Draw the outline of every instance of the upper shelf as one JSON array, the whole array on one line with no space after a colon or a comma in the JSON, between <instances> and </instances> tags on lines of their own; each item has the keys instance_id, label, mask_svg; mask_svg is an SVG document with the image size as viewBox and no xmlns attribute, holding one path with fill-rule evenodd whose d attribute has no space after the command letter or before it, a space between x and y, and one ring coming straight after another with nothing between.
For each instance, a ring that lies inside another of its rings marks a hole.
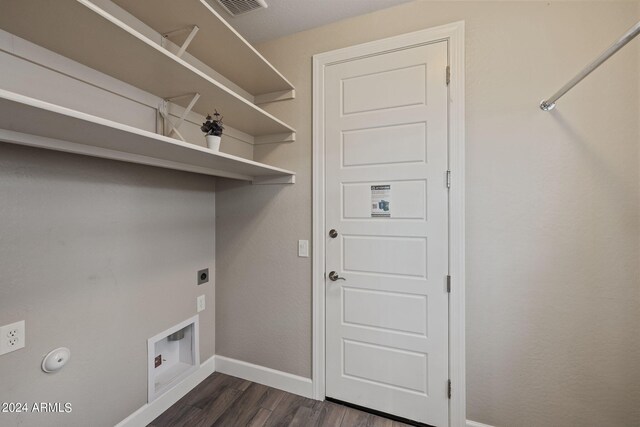
<instances>
[{"instance_id":1,"label":"upper shelf","mask_svg":"<svg viewBox=\"0 0 640 427\"><path fill-rule=\"evenodd\" d=\"M187 49L191 54L253 95L258 95L276 92L294 90L293 85L283 76L204 0L114 0L114 2L161 34L198 25L199 30ZM188 35L187 31L182 34L184 39Z\"/></svg>"},{"instance_id":2,"label":"upper shelf","mask_svg":"<svg viewBox=\"0 0 640 427\"><path fill-rule=\"evenodd\" d=\"M294 129L237 94L222 84L161 46L157 43L105 10L111 2L82 0L0 0L0 28L48 49L165 99L172 98L197 92L202 96L192 109L204 115L216 109L223 113L227 125L254 136L292 133ZM184 106L190 101L186 98L174 101Z\"/></svg>"},{"instance_id":3,"label":"upper shelf","mask_svg":"<svg viewBox=\"0 0 640 427\"><path fill-rule=\"evenodd\" d=\"M0 141L60 151L198 173L229 178L252 181L256 183L295 183L295 174L290 171L207 149L150 132L7 91L0 89Z\"/></svg>"}]
</instances>

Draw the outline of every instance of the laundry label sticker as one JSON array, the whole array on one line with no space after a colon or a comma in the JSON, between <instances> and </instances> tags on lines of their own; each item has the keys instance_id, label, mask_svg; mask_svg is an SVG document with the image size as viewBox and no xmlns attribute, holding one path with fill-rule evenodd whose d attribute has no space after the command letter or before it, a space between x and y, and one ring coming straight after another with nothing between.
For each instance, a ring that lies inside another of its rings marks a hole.
<instances>
[{"instance_id":1,"label":"laundry label sticker","mask_svg":"<svg viewBox=\"0 0 640 427\"><path fill-rule=\"evenodd\" d=\"M371 185L371 217L391 217L391 185Z\"/></svg>"}]
</instances>

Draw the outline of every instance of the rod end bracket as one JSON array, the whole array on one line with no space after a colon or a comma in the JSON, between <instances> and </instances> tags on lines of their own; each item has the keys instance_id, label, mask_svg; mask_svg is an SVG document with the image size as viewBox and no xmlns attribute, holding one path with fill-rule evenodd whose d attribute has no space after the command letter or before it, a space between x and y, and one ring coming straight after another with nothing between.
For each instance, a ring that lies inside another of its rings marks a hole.
<instances>
[{"instance_id":1,"label":"rod end bracket","mask_svg":"<svg viewBox=\"0 0 640 427\"><path fill-rule=\"evenodd\" d=\"M540 104L540 109L544 111L550 111L554 109L556 105L554 101L554 103L550 103L545 100L542 100Z\"/></svg>"}]
</instances>

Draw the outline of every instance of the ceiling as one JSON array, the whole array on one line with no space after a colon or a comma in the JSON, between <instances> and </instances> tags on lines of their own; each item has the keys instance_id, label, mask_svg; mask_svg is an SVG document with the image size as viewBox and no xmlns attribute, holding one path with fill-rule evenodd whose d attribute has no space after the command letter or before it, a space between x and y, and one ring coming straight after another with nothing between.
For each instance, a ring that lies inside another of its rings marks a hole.
<instances>
[{"instance_id":1,"label":"ceiling","mask_svg":"<svg viewBox=\"0 0 640 427\"><path fill-rule=\"evenodd\" d=\"M223 17L251 43L257 43L274 39L330 23L408 2L413 0L266 0L269 8L254 11L236 17L232 16L218 4L217 0L207 0Z\"/></svg>"}]
</instances>

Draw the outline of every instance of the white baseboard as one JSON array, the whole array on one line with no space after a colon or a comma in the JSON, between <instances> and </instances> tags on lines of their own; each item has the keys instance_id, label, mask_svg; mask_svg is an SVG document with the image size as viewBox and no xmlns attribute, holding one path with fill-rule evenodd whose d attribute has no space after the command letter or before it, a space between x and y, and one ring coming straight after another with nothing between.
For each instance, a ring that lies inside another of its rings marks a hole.
<instances>
[{"instance_id":1,"label":"white baseboard","mask_svg":"<svg viewBox=\"0 0 640 427\"><path fill-rule=\"evenodd\" d=\"M216 365L216 371L282 390L298 395L309 398L313 398L313 388L311 379L249 363L221 356L216 356L215 367Z\"/></svg>"},{"instance_id":2,"label":"white baseboard","mask_svg":"<svg viewBox=\"0 0 640 427\"><path fill-rule=\"evenodd\" d=\"M216 364L216 357L214 355L202 364L197 370L174 387L152 402L144 405L129 416L116 425L116 427L145 427L210 375L215 372Z\"/></svg>"},{"instance_id":3,"label":"white baseboard","mask_svg":"<svg viewBox=\"0 0 640 427\"><path fill-rule=\"evenodd\" d=\"M493 427L493 426L486 424L481 423L469 420L466 420L466 427Z\"/></svg>"}]
</instances>

